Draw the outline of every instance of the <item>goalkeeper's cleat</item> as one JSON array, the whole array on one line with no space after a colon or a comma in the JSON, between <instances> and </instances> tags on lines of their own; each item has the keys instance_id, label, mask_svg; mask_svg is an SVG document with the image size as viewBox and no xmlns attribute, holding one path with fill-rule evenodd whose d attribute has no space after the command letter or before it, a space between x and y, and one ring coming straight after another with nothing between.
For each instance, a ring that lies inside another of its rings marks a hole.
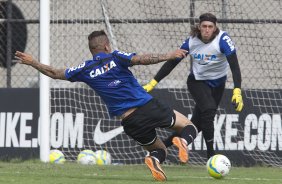
<instances>
[{"instance_id":1,"label":"goalkeeper's cleat","mask_svg":"<svg viewBox=\"0 0 282 184\"><path fill-rule=\"evenodd\" d=\"M161 167L159 162L154 158L150 156L146 156L145 159L145 164L147 165L151 172L154 179L158 181L166 181L167 179L167 178L164 172Z\"/></svg>"},{"instance_id":2,"label":"goalkeeper's cleat","mask_svg":"<svg viewBox=\"0 0 282 184\"><path fill-rule=\"evenodd\" d=\"M174 137L172 140L173 144L177 147L178 147L179 151L178 155L180 160L180 162L185 163L187 163L189 158L188 153L188 148L187 144L185 140L179 137Z\"/></svg>"}]
</instances>

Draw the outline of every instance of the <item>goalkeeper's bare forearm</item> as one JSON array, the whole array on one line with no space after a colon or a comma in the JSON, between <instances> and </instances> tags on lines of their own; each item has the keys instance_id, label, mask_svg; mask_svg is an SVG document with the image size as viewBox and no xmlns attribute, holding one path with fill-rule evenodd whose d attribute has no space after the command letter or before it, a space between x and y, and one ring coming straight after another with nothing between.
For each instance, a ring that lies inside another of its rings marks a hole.
<instances>
[{"instance_id":1,"label":"goalkeeper's bare forearm","mask_svg":"<svg viewBox=\"0 0 282 184\"><path fill-rule=\"evenodd\" d=\"M36 69L43 74L50 77L54 79L57 79L66 80L65 74L65 69L57 69L51 66L43 64L35 60L32 55L25 53L24 53L17 51L15 54L15 58L19 60L19 63L32 66L32 67Z\"/></svg>"}]
</instances>

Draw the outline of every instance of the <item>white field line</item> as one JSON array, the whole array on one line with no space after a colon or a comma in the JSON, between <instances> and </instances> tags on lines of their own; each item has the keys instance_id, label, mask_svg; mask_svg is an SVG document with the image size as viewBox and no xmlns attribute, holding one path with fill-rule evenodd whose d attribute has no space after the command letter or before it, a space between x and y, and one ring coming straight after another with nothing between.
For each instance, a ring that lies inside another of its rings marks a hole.
<instances>
[{"instance_id":1,"label":"white field line","mask_svg":"<svg viewBox=\"0 0 282 184\"><path fill-rule=\"evenodd\" d=\"M244 181L281 181L282 183L282 177L281 179L279 178L238 178L226 176L226 177L222 179L224 180L236 180L241 181L239 180ZM171 176L169 177L176 178L184 178L199 179L211 179L218 180L211 177L203 177L187 176Z\"/></svg>"},{"instance_id":2,"label":"white field line","mask_svg":"<svg viewBox=\"0 0 282 184\"><path fill-rule=\"evenodd\" d=\"M281 179L277 179L273 178L275 179L265 178L238 178L232 177L226 176L228 177L223 178L223 180L230 180L247 181L281 181L282 184L282 177ZM209 179L209 180L211 179L218 180L211 177L203 177L187 176L179 176L173 175L175 176L169 176L169 178L185 178L198 179L202 179L204 180ZM97 177L101 176L105 177L105 175L97 174L98 173L95 173L91 174L83 174L86 176L93 176ZM126 177L126 175L110 175L110 177L120 177L118 178L122 177Z\"/></svg>"},{"instance_id":3,"label":"white field line","mask_svg":"<svg viewBox=\"0 0 282 184\"><path fill-rule=\"evenodd\" d=\"M282 177L281 179L279 178L239 178L227 176L228 177L223 178L223 180L230 180L247 181L280 181L282 184ZM203 180L210 179L208 180L212 179L217 180L213 178L208 176L204 177L190 176L179 176L175 175L173 176L169 176L169 178L186 178L197 179L201 179ZM84 176L90 176L101 177L105 177L106 175L102 175L99 173L100 174L94 173L90 173L92 174L81 174ZM108 175L108 176L112 177L116 177L118 178L122 177L126 177L126 175ZM11 172L1 171L0 170L0 174L4 174L9 173ZM15 174L20 174L23 172L16 171ZM30 175L35 174L33 173L29 173ZM132 177L131 175L130 177Z\"/></svg>"}]
</instances>

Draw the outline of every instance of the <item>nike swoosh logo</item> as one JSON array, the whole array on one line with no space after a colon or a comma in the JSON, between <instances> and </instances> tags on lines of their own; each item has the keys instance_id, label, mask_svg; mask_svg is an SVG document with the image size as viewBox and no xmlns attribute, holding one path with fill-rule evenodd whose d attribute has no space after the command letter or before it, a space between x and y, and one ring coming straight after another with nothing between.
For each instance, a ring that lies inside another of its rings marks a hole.
<instances>
[{"instance_id":1,"label":"nike swoosh logo","mask_svg":"<svg viewBox=\"0 0 282 184\"><path fill-rule=\"evenodd\" d=\"M114 129L107 132L102 132L100 127L101 121L101 119L100 119L97 124L95 128L94 135L94 141L95 143L100 145L105 143L109 141L115 137L123 132L124 130L122 126L119 127Z\"/></svg>"}]
</instances>

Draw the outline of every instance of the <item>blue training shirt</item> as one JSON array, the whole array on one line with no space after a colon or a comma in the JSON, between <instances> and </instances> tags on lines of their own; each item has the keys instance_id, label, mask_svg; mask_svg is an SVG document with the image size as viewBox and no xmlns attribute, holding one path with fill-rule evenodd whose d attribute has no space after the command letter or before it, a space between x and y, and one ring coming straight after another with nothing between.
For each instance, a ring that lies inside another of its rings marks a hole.
<instances>
[{"instance_id":1,"label":"blue training shirt","mask_svg":"<svg viewBox=\"0 0 282 184\"><path fill-rule=\"evenodd\" d=\"M83 82L90 86L101 97L105 103L111 116L119 116L126 112L130 108L142 106L152 99L152 96L145 91L142 86L138 83L136 79L128 68L132 66L130 62L135 53L127 53L116 50L113 52L108 54L102 52L94 55L92 60L88 60L76 67L72 67L65 70L65 75L68 81L75 82Z\"/></svg>"}]
</instances>

